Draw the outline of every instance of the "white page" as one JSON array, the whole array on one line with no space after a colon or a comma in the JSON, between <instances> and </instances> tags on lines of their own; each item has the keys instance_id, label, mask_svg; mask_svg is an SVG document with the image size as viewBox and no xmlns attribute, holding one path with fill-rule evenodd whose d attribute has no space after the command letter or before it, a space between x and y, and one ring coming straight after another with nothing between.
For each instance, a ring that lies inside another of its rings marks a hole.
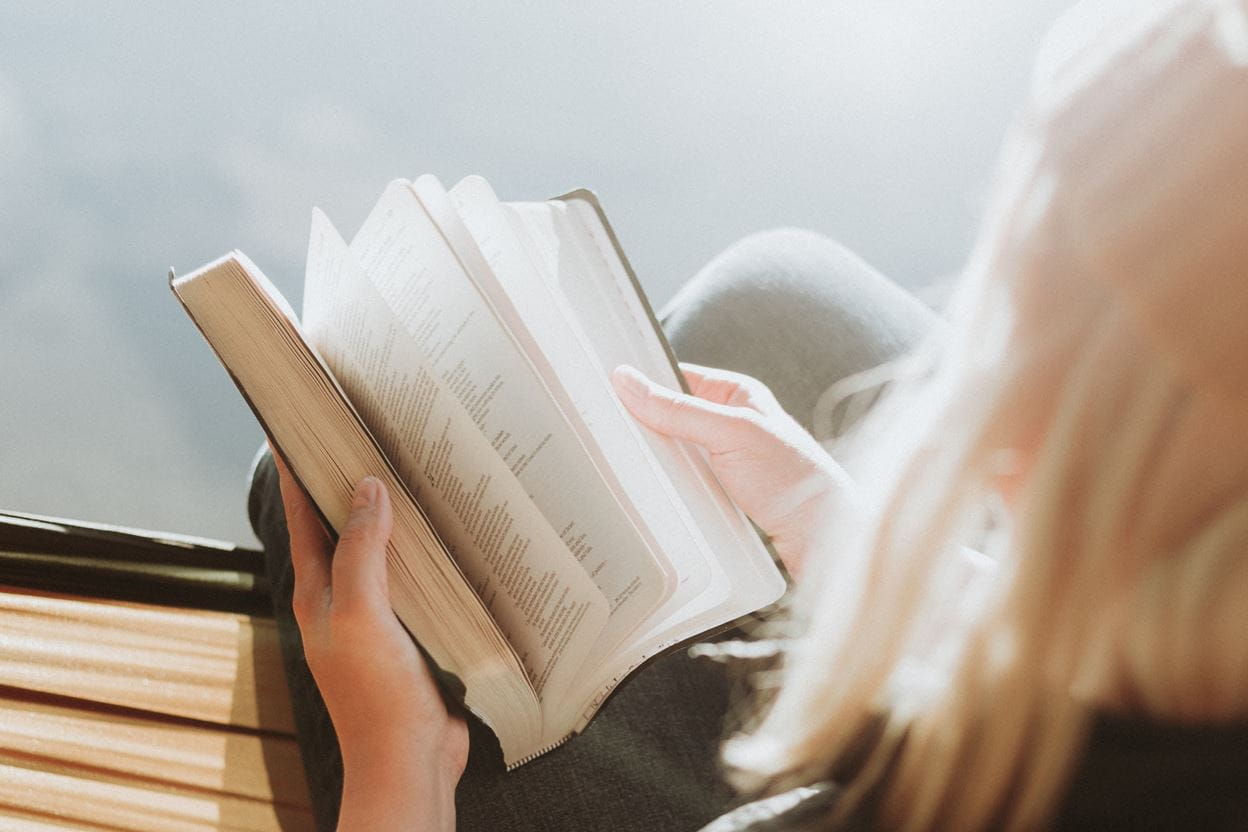
<instances>
[{"instance_id":1,"label":"white page","mask_svg":"<svg viewBox=\"0 0 1248 832\"><path fill-rule=\"evenodd\" d=\"M712 470L704 451L691 443L664 437L652 431L644 430L665 469L673 479L699 526L707 536L718 563L735 575L734 584L753 584L759 596L781 593L786 585L746 514L730 499ZM620 328L620 341L628 345L629 354L637 357L637 366L657 381L674 389L680 389L674 370L632 285L630 279L593 207L580 199L565 203L568 218L577 236L588 242L582 247L593 251L616 288L610 306L622 299L616 319ZM620 362L623 358L612 353L613 347L605 338L598 337L600 354L605 363Z\"/></svg>"},{"instance_id":2,"label":"white page","mask_svg":"<svg viewBox=\"0 0 1248 832\"><path fill-rule=\"evenodd\" d=\"M476 176L488 195L487 200L455 201L434 177L422 177L413 184L417 195L472 276L473 282L541 382L598 475L600 482L585 482L575 492L575 502L564 506L578 511L600 542L610 543L614 568L636 570L641 590L624 606L614 607L586 666L597 664L639 630L677 587L678 574L672 565L658 554L662 549L620 483L620 476L636 466L635 452L645 444L633 444L631 457L619 455L610 460L602 451L591 423L597 420L572 397L552 363L582 365L591 372L596 365L586 350L578 344L554 304L554 299L526 261L514 237L487 183ZM540 321L525 321L517 306L545 311ZM577 382L596 383L582 375Z\"/></svg>"},{"instance_id":3,"label":"white page","mask_svg":"<svg viewBox=\"0 0 1248 832\"><path fill-rule=\"evenodd\" d=\"M584 720L588 720L621 679L648 657L720 623L731 620L777 600L786 586L746 517L725 494L699 448L643 429L655 454L675 486L681 500L707 541L702 553L711 565L711 578L701 586L681 586L652 621L648 631L637 635L630 645L586 675ZM661 383L677 389L678 383L672 366L597 214L589 204L572 198L569 202L509 203L531 239L541 244L556 289L567 296L569 305L581 321L603 367L609 369L621 363L631 363Z\"/></svg>"},{"instance_id":4,"label":"white page","mask_svg":"<svg viewBox=\"0 0 1248 832\"><path fill-rule=\"evenodd\" d=\"M339 381L522 660L540 697L547 688L563 692L576 676L607 619L609 603L529 499L518 481L480 432L466 408L437 373L322 213L314 214L305 295L305 326L310 340L321 353Z\"/></svg>"},{"instance_id":5,"label":"white page","mask_svg":"<svg viewBox=\"0 0 1248 832\"><path fill-rule=\"evenodd\" d=\"M669 579L625 516L575 433L521 349L503 325L456 253L476 246L470 238L453 248L408 183L398 182L390 185L351 245L366 270L377 275L379 289L413 337L432 358L431 367L465 402L478 426L504 458L544 516L561 535L611 604L611 626L629 633L670 595ZM459 219L442 191L447 213L442 222Z\"/></svg>"},{"instance_id":6,"label":"white page","mask_svg":"<svg viewBox=\"0 0 1248 832\"><path fill-rule=\"evenodd\" d=\"M445 553L435 533L367 429L317 350L311 345L285 305L274 301L275 290L261 272L241 253L234 252L170 283L307 491L333 528L341 529L347 517L353 487L366 473L380 477L394 496L394 530L386 554L392 604L396 614L416 634L438 665L465 682L465 705L495 729L509 766L540 749L542 713L524 666L455 563Z\"/></svg>"},{"instance_id":7,"label":"white page","mask_svg":"<svg viewBox=\"0 0 1248 832\"><path fill-rule=\"evenodd\" d=\"M529 232L526 236L536 246L533 255L544 260L543 274L550 290L562 298L561 306L575 316L590 343L600 376L624 363L637 367L659 382L678 388L670 362L656 341L653 347L642 339L646 333L654 340L652 328L631 285L624 288L613 284L599 251L577 239L577 228L567 215L568 206L560 202L510 203L505 206ZM690 453L697 454L697 449L644 428L629 415L625 414L647 445L649 456L660 469L667 503L678 512L682 528L689 532L683 545L670 547L669 556L690 562L683 571L692 584L680 587L684 597L707 586L718 558L705 535L704 523L689 507L690 496L697 500L706 487L692 471Z\"/></svg>"},{"instance_id":8,"label":"white page","mask_svg":"<svg viewBox=\"0 0 1248 832\"><path fill-rule=\"evenodd\" d=\"M697 555L707 546L643 436L641 427L621 404L564 294L550 287L542 273L548 266L541 254L529 250L531 236L518 234L512 224L513 210L498 201L489 184L479 177L468 177L449 192L459 212L513 303L518 317L534 342L534 347L548 362L556 382L571 400L590 434L586 442L592 442L602 457L603 466L614 473L622 501L631 506L667 560L676 567L683 592L704 587L711 577L704 559Z\"/></svg>"}]
</instances>

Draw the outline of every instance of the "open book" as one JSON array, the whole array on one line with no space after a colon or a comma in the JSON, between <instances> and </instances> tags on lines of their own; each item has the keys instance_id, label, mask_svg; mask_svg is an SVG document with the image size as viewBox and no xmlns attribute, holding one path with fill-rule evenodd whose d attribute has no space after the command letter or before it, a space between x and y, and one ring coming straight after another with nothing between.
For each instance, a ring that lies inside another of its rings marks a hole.
<instances>
[{"instance_id":1,"label":"open book","mask_svg":"<svg viewBox=\"0 0 1248 832\"><path fill-rule=\"evenodd\" d=\"M244 394L270 438L333 530L345 522L355 484L369 473L382 479L393 497L395 524L388 551L392 608L429 657L463 685L464 704L496 733L508 767L539 756L583 729L615 688L651 657L779 600L787 583L746 517L727 498L698 448L650 432L634 421L614 395L607 373L626 362L675 389L684 384L661 332L595 197L585 190L544 202L502 203L483 179L469 176L447 192L434 177L391 182L349 245L319 211L313 214L302 322L255 265L238 251L171 282L174 290Z\"/></svg>"}]
</instances>

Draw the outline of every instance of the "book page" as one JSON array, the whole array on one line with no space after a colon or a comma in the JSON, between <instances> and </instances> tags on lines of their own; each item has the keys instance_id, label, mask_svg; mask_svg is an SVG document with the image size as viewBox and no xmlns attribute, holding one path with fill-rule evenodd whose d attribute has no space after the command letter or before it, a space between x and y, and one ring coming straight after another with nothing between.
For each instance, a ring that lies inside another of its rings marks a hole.
<instances>
[{"instance_id":1,"label":"book page","mask_svg":"<svg viewBox=\"0 0 1248 832\"><path fill-rule=\"evenodd\" d=\"M702 557L711 569L710 579L699 584L683 583L647 627L618 653L586 675L584 724L623 678L648 657L692 636L775 601L784 591L784 581L746 517L727 496L709 468L703 452L691 444L644 431L651 449L676 488L681 506L693 517L705 541L700 552L683 552L686 561ZM676 374L601 220L588 202L577 198L543 203L507 203L519 227L524 230L536 254L546 261L545 274L553 290L563 295L581 323L604 369L629 362L661 383L678 389Z\"/></svg>"},{"instance_id":2,"label":"book page","mask_svg":"<svg viewBox=\"0 0 1248 832\"><path fill-rule=\"evenodd\" d=\"M414 341L429 357L430 368L465 406L478 428L609 601L612 626L631 631L668 596L668 579L652 552L623 512L563 412L461 262L458 246L452 247L408 183L392 183L351 244L352 249Z\"/></svg>"},{"instance_id":3,"label":"book page","mask_svg":"<svg viewBox=\"0 0 1248 832\"><path fill-rule=\"evenodd\" d=\"M583 417L593 446L615 477L620 499L637 515L637 522L650 534L669 562L680 561L675 577L681 592L697 591L709 582L709 571L698 553L706 548L705 541L655 457L640 426L619 401L589 339L563 293L552 287L544 273L555 274L543 253L529 249L533 240L513 223L518 221L511 206L500 203L487 182L480 177L467 177L449 192L460 214L514 305L515 314L548 364L555 381ZM589 287L595 283L582 269L579 280Z\"/></svg>"},{"instance_id":4,"label":"book page","mask_svg":"<svg viewBox=\"0 0 1248 832\"><path fill-rule=\"evenodd\" d=\"M499 625L517 651L539 696L549 686L561 691L569 685L606 622L610 603L532 503L512 471L479 430L480 418L489 409L486 397L470 399L471 411L453 389L463 374L452 374L449 380L408 333L327 219L315 213L309 251L305 312L307 334L328 364ZM530 460L540 451L540 446L526 451ZM435 356L450 352L448 343Z\"/></svg>"},{"instance_id":5,"label":"book page","mask_svg":"<svg viewBox=\"0 0 1248 832\"><path fill-rule=\"evenodd\" d=\"M718 564L731 576L738 600L761 607L784 592L786 582L745 513L732 501L711 469L706 452L691 443L663 437L648 429L645 433L706 538ZM588 199L572 198L561 202L574 237L583 241L581 246L599 266L589 273L604 276L600 281L613 287L602 292L611 295L623 313L622 340L632 343L633 354L640 359L636 365L659 382L680 390L680 381L637 290L633 288L634 281L596 207ZM615 360L605 342L600 347L605 360Z\"/></svg>"},{"instance_id":6,"label":"book page","mask_svg":"<svg viewBox=\"0 0 1248 832\"><path fill-rule=\"evenodd\" d=\"M395 525L385 548L391 606L438 667L462 681L464 705L495 731L508 765L518 764L550 743L542 738L542 709L523 663L415 501L320 354L312 346L270 282L243 254L234 252L170 282L171 287L224 366L301 487L306 491L329 528L342 530L348 518L354 487L366 474L380 478L391 495Z\"/></svg>"}]
</instances>

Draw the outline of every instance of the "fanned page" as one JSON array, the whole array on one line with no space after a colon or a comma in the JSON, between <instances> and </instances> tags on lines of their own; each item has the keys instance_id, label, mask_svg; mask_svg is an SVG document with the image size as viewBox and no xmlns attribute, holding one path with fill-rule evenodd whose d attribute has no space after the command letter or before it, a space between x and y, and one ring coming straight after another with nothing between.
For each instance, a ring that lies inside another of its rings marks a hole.
<instances>
[{"instance_id":1,"label":"fanned page","mask_svg":"<svg viewBox=\"0 0 1248 832\"><path fill-rule=\"evenodd\" d=\"M648 562L653 582L646 603L633 603L630 610L614 605L612 619L597 641L591 659L595 662L618 648L675 588L678 573L666 557L657 558L655 552L665 551L631 501L620 479L629 480L637 467L630 455L645 449L637 431L615 400L605 377L590 365L584 367L592 373L575 374L570 385L559 369L586 362L591 356L562 318L551 314L533 326L517 310L539 310L544 300L540 279L518 284L520 262L498 262L498 250L486 255L482 248L504 240L487 236L481 215L464 216L436 178L424 175L412 185L421 206L451 247L476 291L468 293L488 306L495 341L489 350L496 357L509 348L514 377L528 379L531 406L540 406L543 424L558 424L567 438L559 466L534 479L535 499L549 518L552 511L577 510L574 521L594 530L596 540L613 547L598 554L609 559L614 572L628 577L627 585L617 578L614 583L631 593L645 585L644 576L627 567ZM648 501L654 512L671 507L674 494L663 493L661 483L650 481L643 487L655 489ZM593 567L605 592L611 579L599 564ZM604 452L603 437L615 444ZM598 392L606 401L590 399ZM532 370L525 376L525 362ZM524 414L532 420L535 410ZM601 420L617 417L607 425ZM653 591L663 585L663 594ZM552 480L562 475L567 481Z\"/></svg>"},{"instance_id":2,"label":"fanned page","mask_svg":"<svg viewBox=\"0 0 1248 832\"><path fill-rule=\"evenodd\" d=\"M616 397L595 348L563 291L545 279L510 221L507 207L499 202L484 179L472 176L457 184L449 193L458 213L488 262L499 290L510 300L508 325L532 346L534 359L548 368L552 387L566 400L565 410L579 414L586 428L586 445L602 459L604 467L612 471L620 504L634 515L677 574L676 596L692 598L710 587L715 570L708 561L710 545L653 450L641 428ZM624 642L616 642L596 653L595 672L606 662L618 658L614 653L636 641L640 631L632 631ZM594 285L586 263L576 262L567 265L587 287Z\"/></svg>"},{"instance_id":3,"label":"fanned page","mask_svg":"<svg viewBox=\"0 0 1248 832\"><path fill-rule=\"evenodd\" d=\"M671 646L777 601L786 589L785 581L746 517L725 494L698 448L643 429L648 454L637 455L655 466L667 480L687 521L697 529L694 548L666 552L675 564L697 575L699 562L710 575L683 580L664 606L628 644L595 670L587 684L580 726L584 726L619 682L641 663ZM567 199L540 203L502 203L515 234L574 330L587 342L602 376L621 363L630 363L660 382L679 390L679 379L631 274L592 195L581 193ZM498 200L477 185L474 201Z\"/></svg>"},{"instance_id":4,"label":"fanned page","mask_svg":"<svg viewBox=\"0 0 1248 832\"><path fill-rule=\"evenodd\" d=\"M610 602L611 617L640 622L670 594L668 576L635 528L617 520L618 508L600 475L529 361L478 289L474 280L406 181L391 184L351 243L351 250L416 343L431 358L431 369L445 380L542 514Z\"/></svg>"},{"instance_id":5,"label":"fanned page","mask_svg":"<svg viewBox=\"0 0 1248 832\"><path fill-rule=\"evenodd\" d=\"M392 184L348 249L322 215L314 219L304 317L312 338L526 664L542 703L546 743L564 740L575 721L564 699L606 641L617 645L670 596L672 580L626 513L622 512L609 485L544 384L406 183Z\"/></svg>"},{"instance_id":6,"label":"fanned page","mask_svg":"<svg viewBox=\"0 0 1248 832\"><path fill-rule=\"evenodd\" d=\"M327 367L303 335L292 311L262 273L242 255L236 252L172 282L172 288L236 382L257 417L331 527L341 529L347 517L355 483L368 474L380 477L393 497L394 531L387 547L391 600L396 613L441 668L457 675L465 686L465 703L494 729L509 764L541 749L541 708L517 655L447 552Z\"/></svg>"},{"instance_id":7,"label":"fanned page","mask_svg":"<svg viewBox=\"0 0 1248 832\"><path fill-rule=\"evenodd\" d=\"M314 214L306 288L305 323L311 342L316 345L377 439L522 660L539 698L548 685L566 686L606 621L608 602L541 515L531 508L529 498L507 465L478 428L472 413L449 391L447 381L409 335L323 214Z\"/></svg>"}]
</instances>

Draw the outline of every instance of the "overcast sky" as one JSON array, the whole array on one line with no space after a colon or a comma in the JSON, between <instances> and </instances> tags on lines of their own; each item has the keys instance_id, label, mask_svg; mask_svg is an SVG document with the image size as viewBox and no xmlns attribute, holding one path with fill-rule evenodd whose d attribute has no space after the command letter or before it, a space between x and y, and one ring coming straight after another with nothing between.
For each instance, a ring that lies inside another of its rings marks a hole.
<instances>
[{"instance_id":1,"label":"overcast sky","mask_svg":"<svg viewBox=\"0 0 1248 832\"><path fill-rule=\"evenodd\" d=\"M580 186L595 188L656 306L720 248L754 229L799 224L839 238L906 285L920 286L957 270L969 249L1001 137L1028 84L1032 55L1065 2L981 0L884 0L511 3L458 0L446 3L68 2L9 0L0 5L0 492L0 506L248 541L244 477L260 434L241 400L164 285L170 264L185 272L234 247L247 252L298 305L310 210L319 205L349 237L390 178L435 172L448 185L467 173L483 173L504 199L540 199Z\"/></svg>"}]
</instances>

